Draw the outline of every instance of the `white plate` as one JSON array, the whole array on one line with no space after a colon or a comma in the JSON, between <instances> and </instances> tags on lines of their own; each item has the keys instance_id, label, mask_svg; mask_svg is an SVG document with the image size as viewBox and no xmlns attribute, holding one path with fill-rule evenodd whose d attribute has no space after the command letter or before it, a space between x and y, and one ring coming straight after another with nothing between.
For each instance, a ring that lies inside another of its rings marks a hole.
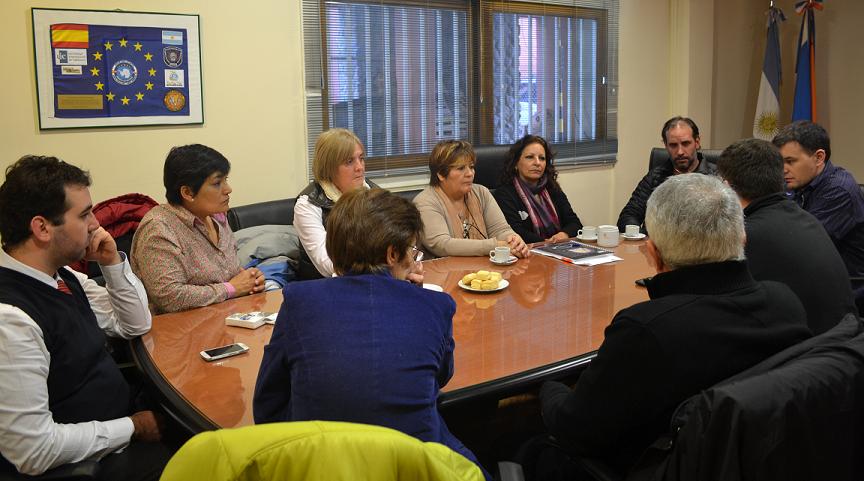
<instances>
[{"instance_id":1,"label":"white plate","mask_svg":"<svg viewBox=\"0 0 864 481\"><path fill-rule=\"evenodd\" d=\"M509 286L509 281L504 279L499 281L498 288L491 290L487 290L475 289L463 284L462 280L458 280L458 286L466 290L474 292L483 293L487 293L496 292L504 289Z\"/></svg>"},{"instance_id":2,"label":"white plate","mask_svg":"<svg viewBox=\"0 0 864 481\"><path fill-rule=\"evenodd\" d=\"M576 240L577 239L581 241L596 241L597 239L597 235L589 237L583 236L576 236Z\"/></svg>"},{"instance_id":3,"label":"white plate","mask_svg":"<svg viewBox=\"0 0 864 481\"><path fill-rule=\"evenodd\" d=\"M643 239L647 237L645 233L640 233L638 234L633 236L625 235L627 234L622 234L623 237L627 240L639 240Z\"/></svg>"},{"instance_id":4,"label":"white plate","mask_svg":"<svg viewBox=\"0 0 864 481\"><path fill-rule=\"evenodd\" d=\"M421 286L425 289L438 292L443 292L443 288L437 284L425 283Z\"/></svg>"},{"instance_id":5,"label":"white plate","mask_svg":"<svg viewBox=\"0 0 864 481\"><path fill-rule=\"evenodd\" d=\"M490 257L490 262L497 265L510 265L516 262L519 259L515 256L511 255L509 259L507 261L501 262L497 261Z\"/></svg>"}]
</instances>

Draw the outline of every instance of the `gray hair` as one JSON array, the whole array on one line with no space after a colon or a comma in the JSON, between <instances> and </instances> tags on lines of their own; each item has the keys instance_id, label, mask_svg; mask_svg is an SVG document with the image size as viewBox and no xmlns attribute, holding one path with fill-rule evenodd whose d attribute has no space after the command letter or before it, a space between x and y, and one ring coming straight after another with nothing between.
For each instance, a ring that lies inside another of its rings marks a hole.
<instances>
[{"instance_id":1,"label":"gray hair","mask_svg":"<svg viewBox=\"0 0 864 481\"><path fill-rule=\"evenodd\" d=\"M743 214L738 198L734 191L717 177L695 173L672 176L654 190L647 203L645 225L666 266L670 269L693 265L744 259L744 244L745 236Z\"/></svg>"}]
</instances>

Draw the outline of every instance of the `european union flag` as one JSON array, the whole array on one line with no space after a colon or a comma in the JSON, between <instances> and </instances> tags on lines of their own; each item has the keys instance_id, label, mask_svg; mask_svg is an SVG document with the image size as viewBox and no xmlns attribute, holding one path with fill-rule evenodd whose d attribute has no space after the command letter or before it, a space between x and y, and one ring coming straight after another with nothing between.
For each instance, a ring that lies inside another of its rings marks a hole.
<instances>
[{"instance_id":1,"label":"european union flag","mask_svg":"<svg viewBox=\"0 0 864 481\"><path fill-rule=\"evenodd\" d=\"M71 24L51 25L52 38L55 115L61 118L123 117L189 115L188 96L188 69L187 32L183 28L133 27Z\"/></svg>"}]
</instances>

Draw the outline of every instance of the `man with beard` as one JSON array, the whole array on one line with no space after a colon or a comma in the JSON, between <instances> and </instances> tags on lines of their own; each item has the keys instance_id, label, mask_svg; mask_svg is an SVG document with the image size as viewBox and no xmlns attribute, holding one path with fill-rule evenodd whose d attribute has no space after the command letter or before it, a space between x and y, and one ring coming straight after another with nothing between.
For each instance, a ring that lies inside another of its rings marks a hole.
<instances>
[{"instance_id":1,"label":"man with beard","mask_svg":"<svg viewBox=\"0 0 864 481\"><path fill-rule=\"evenodd\" d=\"M642 179L632 194L630 199L621 212L617 224L622 233L627 225L639 225L642 232L647 233L644 223L647 200L655 189L670 176L686 173L714 174L716 170L715 166L704 160L698 151L701 147L698 127L692 119L686 117L676 116L666 121L661 131L661 135L664 145L670 156L670 162L651 169Z\"/></svg>"},{"instance_id":2,"label":"man with beard","mask_svg":"<svg viewBox=\"0 0 864 481\"><path fill-rule=\"evenodd\" d=\"M7 169L5 182L0 187L0 361L0 385L4 386L0 402L0 474L16 471L34 476L56 467L84 460L100 460L100 479L157 480L171 453L160 443L161 429L153 412L141 406L105 346L107 334L128 339L149 332L151 322L146 293L110 234L101 227L93 213L87 172L53 157L25 156ZM106 288L64 266L83 259L97 261L106 281Z\"/></svg>"}]
</instances>

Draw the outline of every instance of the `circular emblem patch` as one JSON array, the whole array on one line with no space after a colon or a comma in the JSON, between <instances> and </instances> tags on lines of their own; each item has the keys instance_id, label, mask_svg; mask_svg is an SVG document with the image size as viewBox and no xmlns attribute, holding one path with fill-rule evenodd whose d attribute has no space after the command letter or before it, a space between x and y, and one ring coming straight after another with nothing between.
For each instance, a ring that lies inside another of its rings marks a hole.
<instances>
[{"instance_id":1,"label":"circular emblem patch","mask_svg":"<svg viewBox=\"0 0 864 481\"><path fill-rule=\"evenodd\" d=\"M138 75L137 68L131 61L125 60L120 60L113 65L111 71L112 76L115 82L121 85L129 85L135 82Z\"/></svg>"},{"instance_id":2,"label":"circular emblem patch","mask_svg":"<svg viewBox=\"0 0 864 481\"><path fill-rule=\"evenodd\" d=\"M163 100L164 104L169 111L176 112L181 110L184 108L186 100L182 92L175 90L169 90L165 95Z\"/></svg>"}]
</instances>

